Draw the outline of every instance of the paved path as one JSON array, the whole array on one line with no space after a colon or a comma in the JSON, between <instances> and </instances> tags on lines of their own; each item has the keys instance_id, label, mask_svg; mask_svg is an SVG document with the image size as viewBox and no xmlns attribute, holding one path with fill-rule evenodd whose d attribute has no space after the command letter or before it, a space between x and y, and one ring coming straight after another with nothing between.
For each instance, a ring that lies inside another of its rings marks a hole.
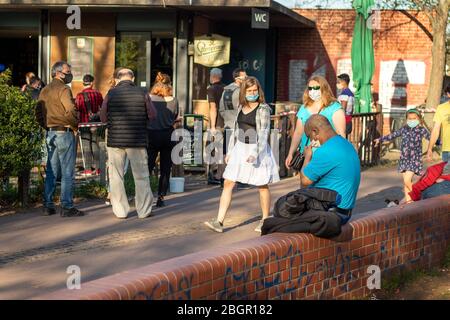
<instances>
[{"instance_id":1,"label":"paved path","mask_svg":"<svg viewBox=\"0 0 450 320\"><path fill-rule=\"evenodd\" d=\"M215 186L191 191L178 195L173 195L167 198L167 207L155 210L153 217L140 221L134 213L128 220L115 220L110 207L105 206L102 201L87 201L78 205L89 214L81 218L63 219L58 216L42 217L39 209L0 218L0 299L24 299L66 287L66 268L71 265L77 265L81 268L82 282L136 268L162 260L195 252L213 247L256 237L257 233L253 231L259 219L259 197L256 189L236 191L228 217L225 224L226 232L218 234L209 231L203 225L203 221L215 216L218 209L218 201L221 190ZM395 168L375 168L364 172L353 219L369 214L371 210L383 208L385 198L401 198L401 178L396 172ZM297 187L299 178L291 178L272 186L271 190L274 200Z\"/></svg>"}]
</instances>

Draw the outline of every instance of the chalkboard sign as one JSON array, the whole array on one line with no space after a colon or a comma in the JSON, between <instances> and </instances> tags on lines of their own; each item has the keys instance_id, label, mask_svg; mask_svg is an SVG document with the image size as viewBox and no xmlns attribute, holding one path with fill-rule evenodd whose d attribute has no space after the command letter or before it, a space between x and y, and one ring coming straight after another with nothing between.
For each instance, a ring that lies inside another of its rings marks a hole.
<instances>
[{"instance_id":1,"label":"chalkboard sign","mask_svg":"<svg viewBox=\"0 0 450 320\"><path fill-rule=\"evenodd\" d=\"M87 37L68 37L68 62L72 67L73 80L78 81L82 81L83 76L86 74L93 74L93 59L94 39Z\"/></svg>"}]
</instances>

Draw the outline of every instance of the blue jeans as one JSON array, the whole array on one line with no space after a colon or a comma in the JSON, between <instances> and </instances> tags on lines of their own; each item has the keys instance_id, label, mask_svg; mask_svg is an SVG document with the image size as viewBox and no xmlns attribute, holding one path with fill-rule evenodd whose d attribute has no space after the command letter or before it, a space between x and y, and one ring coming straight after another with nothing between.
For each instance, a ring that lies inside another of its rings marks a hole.
<instances>
[{"instance_id":1,"label":"blue jeans","mask_svg":"<svg viewBox=\"0 0 450 320\"><path fill-rule=\"evenodd\" d=\"M73 207L73 190L76 155L76 138L72 132L65 132L47 131L46 140L48 157L47 161L45 185L44 198L44 205L48 208L54 208L53 196L56 188L56 181L58 176L61 176L61 207L69 209Z\"/></svg>"},{"instance_id":2,"label":"blue jeans","mask_svg":"<svg viewBox=\"0 0 450 320\"><path fill-rule=\"evenodd\" d=\"M445 162L449 162L450 160L450 152L448 151L443 151L442 154L442 160Z\"/></svg>"},{"instance_id":3,"label":"blue jeans","mask_svg":"<svg viewBox=\"0 0 450 320\"><path fill-rule=\"evenodd\" d=\"M450 181L444 181L440 183L436 183L422 192L422 199L427 199L444 195L450 194Z\"/></svg>"}]
</instances>

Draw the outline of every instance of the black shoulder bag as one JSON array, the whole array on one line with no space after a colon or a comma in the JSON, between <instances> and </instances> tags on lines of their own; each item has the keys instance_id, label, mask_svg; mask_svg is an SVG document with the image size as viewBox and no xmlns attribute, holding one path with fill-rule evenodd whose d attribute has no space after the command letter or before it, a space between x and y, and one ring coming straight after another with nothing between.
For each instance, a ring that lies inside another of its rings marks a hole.
<instances>
[{"instance_id":1,"label":"black shoulder bag","mask_svg":"<svg viewBox=\"0 0 450 320\"><path fill-rule=\"evenodd\" d=\"M303 166L305 157L304 158L304 153L303 153L298 150L294 153L293 158L290 164L290 167L294 170L298 172L300 172ZM309 136L305 145L306 147L309 143ZM318 115L322 111L323 107L319 110Z\"/></svg>"}]
</instances>

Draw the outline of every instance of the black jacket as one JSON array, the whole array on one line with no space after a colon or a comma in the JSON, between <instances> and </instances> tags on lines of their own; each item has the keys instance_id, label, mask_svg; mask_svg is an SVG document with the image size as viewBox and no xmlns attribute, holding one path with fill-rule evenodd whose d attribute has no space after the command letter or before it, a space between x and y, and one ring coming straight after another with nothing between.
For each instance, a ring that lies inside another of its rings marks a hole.
<instances>
[{"instance_id":1,"label":"black jacket","mask_svg":"<svg viewBox=\"0 0 450 320\"><path fill-rule=\"evenodd\" d=\"M297 190L279 198L276 202L274 208L274 217L265 220L262 229L262 235L278 232L291 233L311 233L318 237L329 238L338 236L341 232L341 218L333 212L327 211L331 208L335 208L337 204L339 195L334 191L326 189L316 188L306 188Z\"/></svg>"},{"instance_id":2,"label":"black jacket","mask_svg":"<svg viewBox=\"0 0 450 320\"><path fill-rule=\"evenodd\" d=\"M123 148L147 148L147 123L148 119L145 96L146 94L142 89L138 87L131 81L122 81L114 88L109 91L107 107L108 113L108 147Z\"/></svg>"}]
</instances>

